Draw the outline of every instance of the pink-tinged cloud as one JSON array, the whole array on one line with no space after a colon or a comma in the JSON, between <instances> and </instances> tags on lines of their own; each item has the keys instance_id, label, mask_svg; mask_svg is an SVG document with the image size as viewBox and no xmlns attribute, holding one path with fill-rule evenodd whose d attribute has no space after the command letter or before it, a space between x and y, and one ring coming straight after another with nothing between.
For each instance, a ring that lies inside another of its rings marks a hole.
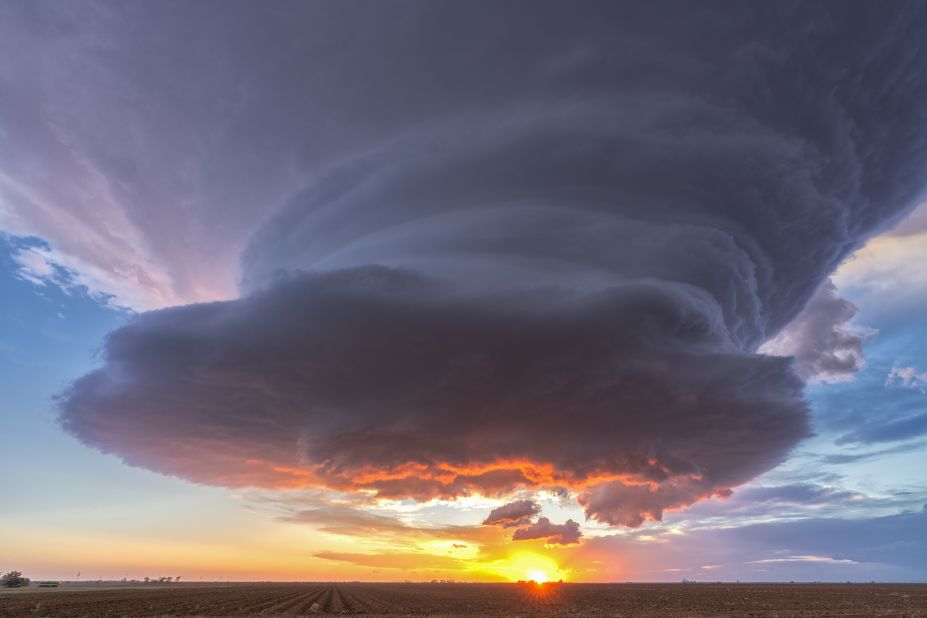
<instances>
[{"instance_id":1,"label":"pink-tinged cloud","mask_svg":"<svg viewBox=\"0 0 927 618\"><path fill-rule=\"evenodd\" d=\"M547 517L540 517L537 522L515 530L512 537L513 541L544 539L548 545L569 545L579 543L582 533L578 523L569 519L563 524L552 524Z\"/></svg>"},{"instance_id":2,"label":"pink-tinged cloud","mask_svg":"<svg viewBox=\"0 0 927 618\"><path fill-rule=\"evenodd\" d=\"M901 387L919 390L922 392L927 392L927 371L920 371L913 367L893 367L885 378L885 387Z\"/></svg>"},{"instance_id":3,"label":"pink-tinged cloud","mask_svg":"<svg viewBox=\"0 0 927 618\"><path fill-rule=\"evenodd\" d=\"M848 380L864 366L863 342L877 335L875 331L850 323L857 312L855 305L839 296L833 282L829 278L821 286L797 318L775 337L761 347L761 352L779 356L792 356L795 361L795 370L803 379L814 382L834 382Z\"/></svg>"}]
</instances>

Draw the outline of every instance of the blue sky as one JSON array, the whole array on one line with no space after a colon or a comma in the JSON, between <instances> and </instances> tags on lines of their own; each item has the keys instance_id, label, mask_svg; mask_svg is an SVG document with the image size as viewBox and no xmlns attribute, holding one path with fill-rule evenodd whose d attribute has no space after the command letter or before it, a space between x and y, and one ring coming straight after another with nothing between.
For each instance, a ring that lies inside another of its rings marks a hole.
<instances>
[{"instance_id":1,"label":"blue sky","mask_svg":"<svg viewBox=\"0 0 927 618\"><path fill-rule=\"evenodd\" d=\"M226 509L223 520L238 521L238 504L220 492L126 466L117 459L86 448L63 432L56 421L55 398L77 375L98 363L97 354L104 336L129 318L128 311L111 308L102 297L93 298L85 288L38 284L23 278L20 265L12 259L23 247L44 245L39 238L1 236L0 296L3 304L0 331L0 388L5 396L0 413L5 431L0 432L0 446L5 464L18 471L5 480L1 519L6 527L4 567L14 568L15 539L31 537L29 553L15 555L15 563L42 577L73 578L83 566L67 549L59 556L36 551L35 539L46 538L60 544L77 533L91 539L120 534L129 537L148 535L164 542L189 537L188 525L202 535L209 530L228 530L214 521L217 505ZM105 572L87 573L92 576L123 577L112 563ZM37 544L48 547L48 540Z\"/></svg>"}]
</instances>

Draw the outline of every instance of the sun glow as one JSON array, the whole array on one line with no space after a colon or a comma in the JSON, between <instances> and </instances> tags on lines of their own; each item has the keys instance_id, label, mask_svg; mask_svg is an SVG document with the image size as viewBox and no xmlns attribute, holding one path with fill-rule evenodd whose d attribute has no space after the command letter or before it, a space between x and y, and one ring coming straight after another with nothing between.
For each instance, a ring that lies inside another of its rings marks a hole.
<instances>
[{"instance_id":1,"label":"sun glow","mask_svg":"<svg viewBox=\"0 0 927 618\"><path fill-rule=\"evenodd\" d=\"M545 571L538 569L531 569L526 572L527 579L536 583L541 584L548 582L550 578L549 574Z\"/></svg>"},{"instance_id":2,"label":"sun glow","mask_svg":"<svg viewBox=\"0 0 927 618\"><path fill-rule=\"evenodd\" d=\"M560 579L566 579L566 574L551 557L532 552L517 552L505 559L486 566L483 571L496 577L514 582L519 581L533 581L539 584L546 583Z\"/></svg>"}]
</instances>

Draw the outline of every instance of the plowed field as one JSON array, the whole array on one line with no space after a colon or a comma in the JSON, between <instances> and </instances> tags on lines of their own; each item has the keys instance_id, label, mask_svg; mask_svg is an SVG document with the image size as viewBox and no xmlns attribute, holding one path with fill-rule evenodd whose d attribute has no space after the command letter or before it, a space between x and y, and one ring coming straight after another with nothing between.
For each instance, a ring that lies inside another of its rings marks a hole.
<instances>
[{"instance_id":1,"label":"plowed field","mask_svg":"<svg viewBox=\"0 0 927 618\"><path fill-rule=\"evenodd\" d=\"M543 586L503 584L306 584L178 584L167 586L64 587L60 589L0 592L0 617L39 616L89 617L180 616L278 616L340 614L394 616L564 616L687 617L720 616L783 617L890 616L927 617L927 585L707 584L569 584Z\"/></svg>"}]
</instances>

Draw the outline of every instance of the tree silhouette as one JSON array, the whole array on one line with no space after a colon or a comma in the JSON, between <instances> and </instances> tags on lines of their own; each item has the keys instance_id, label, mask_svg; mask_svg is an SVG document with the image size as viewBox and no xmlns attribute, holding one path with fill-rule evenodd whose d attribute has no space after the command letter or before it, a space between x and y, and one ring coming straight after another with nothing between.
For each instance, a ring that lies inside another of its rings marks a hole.
<instances>
[{"instance_id":1,"label":"tree silhouette","mask_svg":"<svg viewBox=\"0 0 927 618\"><path fill-rule=\"evenodd\" d=\"M30 582L29 578L22 577L22 573L19 571L12 571L0 577L0 584L5 587L22 587L29 586Z\"/></svg>"}]
</instances>

